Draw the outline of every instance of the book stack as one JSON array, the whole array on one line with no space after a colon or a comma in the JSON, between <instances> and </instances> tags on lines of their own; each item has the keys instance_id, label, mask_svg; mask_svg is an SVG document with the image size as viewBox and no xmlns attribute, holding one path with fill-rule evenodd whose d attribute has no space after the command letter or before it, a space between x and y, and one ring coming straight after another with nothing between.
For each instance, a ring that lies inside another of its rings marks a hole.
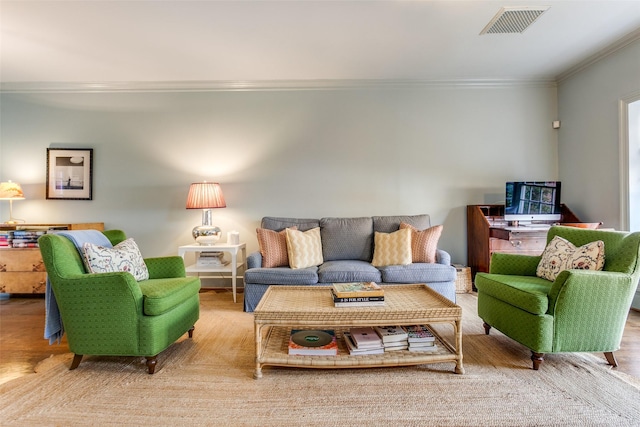
<instances>
[{"instance_id":1,"label":"book stack","mask_svg":"<svg viewBox=\"0 0 640 427\"><path fill-rule=\"evenodd\" d=\"M334 330L302 330L292 329L291 332L288 347L288 355L316 356L336 356L338 351L338 346Z\"/></svg>"},{"instance_id":2,"label":"book stack","mask_svg":"<svg viewBox=\"0 0 640 427\"><path fill-rule=\"evenodd\" d=\"M10 234L9 231L0 231L0 247L10 247L11 245L11 243L9 239Z\"/></svg>"},{"instance_id":3,"label":"book stack","mask_svg":"<svg viewBox=\"0 0 640 427\"><path fill-rule=\"evenodd\" d=\"M198 267L221 267L228 264L230 262L223 259L224 252L219 251L210 251L206 252L200 252L196 263Z\"/></svg>"},{"instance_id":4,"label":"book stack","mask_svg":"<svg viewBox=\"0 0 640 427\"><path fill-rule=\"evenodd\" d=\"M422 352L435 352L438 348L435 341L435 337L428 327L424 325L405 326L408 336L409 351Z\"/></svg>"},{"instance_id":5,"label":"book stack","mask_svg":"<svg viewBox=\"0 0 640 427\"><path fill-rule=\"evenodd\" d=\"M349 331L344 333L346 343L351 355L362 355L379 354L384 353L384 346L382 340L373 327L352 327Z\"/></svg>"},{"instance_id":6,"label":"book stack","mask_svg":"<svg viewBox=\"0 0 640 427\"><path fill-rule=\"evenodd\" d=\"M380 286L373 282L356 282L354 283L334 283L332 286L332 294L335 307L355 307L378 306L384 306L384 291Z\"/></svg>"},{"instance_id":7,"label":"book stack","mask_svg":"<svg viewBox=\"0 0 640 427\"><path fill-rule=\"evenodd\" d=\"M10 246L14 248L35 248L39 247L37 241L37 240L41 235L45 234L45 231L37 230L15 230L13 231L9 231L10 236L7 240L10 242Z\"/></svg>"},{"instance_id":8,"label":"book stack","mask_svg":"<svg viewBox=\"0 0 640 427\"><path fill-rule=\"evenodd\" d=\"M375 330L382 340L384 348L384 351L391 351L404 350L408 349L408 334L402 326L376 326Z\"/></svg>"}]
</instances>

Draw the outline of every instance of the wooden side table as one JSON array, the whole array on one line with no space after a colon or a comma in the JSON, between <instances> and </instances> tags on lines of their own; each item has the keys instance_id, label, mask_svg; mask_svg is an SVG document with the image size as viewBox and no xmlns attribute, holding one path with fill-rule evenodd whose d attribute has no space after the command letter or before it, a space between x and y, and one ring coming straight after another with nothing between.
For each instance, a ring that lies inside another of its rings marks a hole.
<instances>
[{"instance_id":1,"label":"wooden side table","mask_svg":"<svg viewBox=\"0 0 640 427\"><path fill-rule=\"evenodd\" d=\"M228 252L231 256L231 261L229 264L220 266L211 266L192 264L186 267L186 273L195 273L202 278L215 278L210 274L230 272L232 276L232 290L234 302L237 302L237 285L238 269L242 268L243 273L246 269L246 243L235 244L220 243L214 245L206 246L197 244L191 245L183 245L178 248L178 255L184 259L187 252L195 252L197 257L199 252ZM238 252L242 253L242 258L238 259ZM203 273L206 275L201 275Z\"/></svg>"}]
</instances>

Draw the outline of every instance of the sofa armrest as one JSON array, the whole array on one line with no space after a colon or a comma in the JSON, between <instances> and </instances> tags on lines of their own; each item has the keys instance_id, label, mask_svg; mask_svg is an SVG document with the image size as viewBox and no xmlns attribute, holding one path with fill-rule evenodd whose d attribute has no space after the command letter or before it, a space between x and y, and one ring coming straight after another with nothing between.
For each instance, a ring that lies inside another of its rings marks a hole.
<instances>
[{"instance_id":1,"label":"sofa armrest","mask_svg":"<svg viewBox=\"0 0 640 427\"><path fill-rule=\"evenodd\" d=\"M536 270L542 256L534 256L517 254L499 253L493 253L491 258L490 271L491 274L520 275L518 276L536 276Z\"/></svg>"},{"instance_id":2,"label":"sofa armrest","mask_svg":"<svg viewBox=\"0 0 640 427\"><path fill-rule=\"evenodd\" d=\"M254 253L250 253L247 257L247 267L248 269L255 268L261 268L262 266L262 256L260 252L252 252Z\"/></svg>"},{"instance_id":3,"label":"sofa armrest","mask_svg":"<svg viewBox=\"0 0 640 427\"><path fill-rule=\"evenodd\" d=\"M185 277L186 275L184 261L182 257L178 256L169 256L165 257L147 258L144 260L148 270L150 279L165 278L172 278Z\"/></svg>"},{"instance_id":4,"label":"sofa armrest","mask_svg":"<svg viewBox=\"0 0 640 427\"><path fill-rule=\"evenodd\" d=\"M451 257L449 253L443 250L437 248L436 253L436 263L441 264L447 265L451 265Z\"/></svg>"}]
</instances>

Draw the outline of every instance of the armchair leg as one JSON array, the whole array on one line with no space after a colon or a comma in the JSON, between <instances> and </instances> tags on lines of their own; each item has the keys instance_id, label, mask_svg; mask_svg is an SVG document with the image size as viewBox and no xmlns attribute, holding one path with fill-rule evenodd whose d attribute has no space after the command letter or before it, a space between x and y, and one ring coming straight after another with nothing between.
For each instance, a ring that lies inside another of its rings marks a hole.
<instances>
[{"instance_id":1,"label":"armchair leg","mask_svg":"<svg viewBox=\"0 0 640 427\"><path fill-rule=\"evenodd\" d=\"M70 367L70 370L72 370L76 369L79 365L83 357L83 355L78 354L74 354L74 357Z\"/></svg>"},{"instance_id":2,"label":"armchair leg","mask_svg":"<svg viewBox=\"0 0 640 427\"><path fill-rule=\"evenodd\" d=\"M155 356L150 356L146 357L146 364L148 368L148 373L150 374L154 374L156 365L157 363L157 355Z\"/></svg>"},{"instance_id":3,"label":"armchair leg","mask_svg":"<svg viewBox=\"0 0 640 427\"><path fill-rule=\"evenodd\" d=\"M604 354L607 360L608 364L614 367L616 367L618 366L617 361L613 352L605 352Z\"/></svg>"},{"instance_id":4,"label":"armchair leg","mask_svg":"<svg viewBox=\"0 0 640 427\"><path fill-rule=\"evenodd\" d=\"M188 334L189 338L193 338L193 334L195 327L193 326L188 330Z\"/></svg>"},{"instance_id":5,"label":"armchair leg","mask_svg":"<svg viewBox=\"0 0 640 427\"><path fill-rule=\"evenodd\" d=\"M489 334L491 327L492 326L488 325L485 321L483 324L485 330L485 334L488 335L489 335Z\"/></svg>"},{"instance_id":6,"label":"armchair leg","mask_svg":"<svg viewBox=\"0 0 640 427\"><path fill-rule=\"evenodd\" d=\"M532 351L531 359L533 363L533 370L538 370L540 365L544 360L544 353L537 353Z\"/></svg>"}]
</instances>

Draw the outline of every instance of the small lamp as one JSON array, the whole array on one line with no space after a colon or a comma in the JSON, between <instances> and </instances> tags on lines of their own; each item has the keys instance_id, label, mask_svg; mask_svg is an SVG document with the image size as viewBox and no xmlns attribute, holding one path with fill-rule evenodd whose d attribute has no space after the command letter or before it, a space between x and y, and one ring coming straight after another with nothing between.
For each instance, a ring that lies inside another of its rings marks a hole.
<instances>
[{"instance_id":1,"label":"small lamp","mask_svg":"<svg viewBox=\"0 0 640 427\"><path fill-rule=\"evenodd\" d=\"M6 182L0 182L0 200L9 200L10 206L10 219L4 223L9 224L15 224L20 221L13 219L12 208L12 204L13 200L24 200L25 198L20 184L12 182L10 180Z\"/></svg>"},{"instance_id":2,"label":"small lamp","mask_svg":"<svg viewBox=\"0 0 640 427\"><path fill-rule=\"evenodd\" d=\"M205 245L213 245L221 238L221 231L219 227L213 225L212 220L212 208L223 208L227 206L219 183L200 182L202 183L192 183L189 190L186 205L186 209L202 209L202 225L194 227L192 231L192 235L198 244Z\"/></svg>"}]
</instances>

